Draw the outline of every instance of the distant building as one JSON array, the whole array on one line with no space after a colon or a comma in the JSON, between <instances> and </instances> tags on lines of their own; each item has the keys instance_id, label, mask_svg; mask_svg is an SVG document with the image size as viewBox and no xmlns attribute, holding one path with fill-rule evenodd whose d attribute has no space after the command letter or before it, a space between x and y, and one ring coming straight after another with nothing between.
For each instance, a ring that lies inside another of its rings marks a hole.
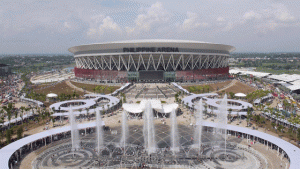
<instances>
[{"instance_id":1,"label":"distant building","mask_svg":"<svg viewBox=\"0 0 300 169\"><path fill-rule=\"evenodd\" d=\"M1 77L6 76L7 76L11 74L11 67L9 65L3 64L0 63L0 76L3 76Z\"/></svg>"}]
</instances>

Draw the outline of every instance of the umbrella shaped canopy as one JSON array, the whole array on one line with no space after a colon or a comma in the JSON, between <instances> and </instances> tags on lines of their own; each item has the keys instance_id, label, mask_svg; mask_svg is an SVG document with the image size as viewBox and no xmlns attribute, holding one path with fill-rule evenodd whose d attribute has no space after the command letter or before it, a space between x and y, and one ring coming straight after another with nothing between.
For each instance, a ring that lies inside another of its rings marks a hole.
<instances>
[{"instance_id":1,"label":"umbrella shaped canopy","mask_svg":"<svg viewBox=\"0 0 300 169\"><path fill-rule=\"evenodd\" d=\"M52 93L50 93L46 95L46 97L51 98L59 97L57 96L59 95Z\"/></svg>"},{"instance_id":2,"label":"umbrella shaped canopy","mask_svg":"<svg viewBox=\"0 0 300 169\"><path fill-rule=\"evenodd\" d=\"M240 97L245 97L247 96L243 93L237 93L233 96Z\"/></svg>"}]
</instances>

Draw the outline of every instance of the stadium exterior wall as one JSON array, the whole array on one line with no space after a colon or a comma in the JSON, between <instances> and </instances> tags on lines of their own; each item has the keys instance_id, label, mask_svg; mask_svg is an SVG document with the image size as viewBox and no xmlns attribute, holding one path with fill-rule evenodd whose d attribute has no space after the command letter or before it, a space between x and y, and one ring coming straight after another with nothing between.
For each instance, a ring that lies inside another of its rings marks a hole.
<instances>
[{"instance_id":1,"label":"stadium exterior wall","mask_svg":"<svg viewBox=\"0 0 300 169\"><path fill-rule=\"evenodd\" d=\"M68 50L74 54L76 65L74 71L76 77L81 78L94 79L108 81L138 81L142 80L175 81L186 81L201 80L221 78L225 78L229 76L229 68L228 61L230 52L236 48L228 45L207 43L195 41L175 40L137 40L135 41L125 41L75 46Z\"/></svg>"},{"instance_id":2,"label":"stadium exterior wall","mask_svg":"<svg viewBox=\"0 0 300 169\"><path fill-rule=\"evenodd\" d=\"M189 81L202 80L215 79L226 78L228 77L229 67L224 67L226 68L213 68L196 70L180 71L176 71L175 73L175 77L174 81ZM79 78L88 79L94 79L102 81L108 80L109 81L124 82L128 81L128 73L127 71L107 70L84 69L76 68L75 66L74 70L75 76Z\"/></svg>"}]
</instances>

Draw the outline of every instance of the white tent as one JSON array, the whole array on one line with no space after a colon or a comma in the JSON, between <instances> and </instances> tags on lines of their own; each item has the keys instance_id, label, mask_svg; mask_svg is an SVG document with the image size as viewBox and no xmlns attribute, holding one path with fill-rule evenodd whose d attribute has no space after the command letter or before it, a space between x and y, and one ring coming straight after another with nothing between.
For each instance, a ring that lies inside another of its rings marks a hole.
<instances>
[{"instance_id":1,"label":"white tent","mask_svg":"<svg viewBox=\"0 0 300 169\"><path fill-rule=\"evenodd\" d=\"M233 96L240 97L245 97L247 96L243 93L237 93Z\"/></svg>"},{"instance_id":2,"label":"white tent","mask_svg":"<svg viewBox=\"0 0 300 169\"><path fill-rule=\"evenodd\" d=\"M45 96L49 98L54 98L58 97L58 95L53 93L50 93Z\"/></svg>"}]
</instances>

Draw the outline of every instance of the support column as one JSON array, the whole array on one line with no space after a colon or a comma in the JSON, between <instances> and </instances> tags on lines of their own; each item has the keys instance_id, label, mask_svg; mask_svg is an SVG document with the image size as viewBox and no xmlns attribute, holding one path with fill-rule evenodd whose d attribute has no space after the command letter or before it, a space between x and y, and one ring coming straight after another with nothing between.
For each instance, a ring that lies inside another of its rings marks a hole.
<instances>
[{"instance_id":1,"label":"support column","mask_svg":"<svg viewBox=\"0 0 300 169\"><path fill-rule=\"evenodd\" d=\"M19 153L18 155L17 150L15 153L17 157L17 162L19 162Z\"/></svg>"}]
</instances>

